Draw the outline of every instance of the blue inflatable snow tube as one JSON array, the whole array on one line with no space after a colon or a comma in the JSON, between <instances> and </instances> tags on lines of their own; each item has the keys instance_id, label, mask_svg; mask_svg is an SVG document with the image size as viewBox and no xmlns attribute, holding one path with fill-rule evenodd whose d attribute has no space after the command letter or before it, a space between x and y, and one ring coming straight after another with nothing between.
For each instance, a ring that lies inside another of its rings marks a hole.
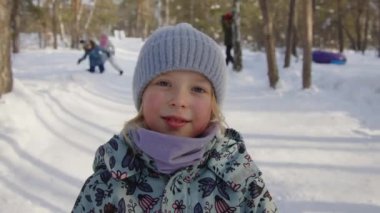
<instances>
[{"instance_id":1,"label":"blue inflatable snow tube","mask_svg":"<svg viewBox=\"0 0 380 213\"><path fill-rule=\"evenodd\" d=\"M313 51L312 53L312 57L313 61L317 63L330 64L345 64L346 62L346 58L343 54L339 53L336 53L324 51L317 50L319 51Z\"/></svg>"}]
</instances>

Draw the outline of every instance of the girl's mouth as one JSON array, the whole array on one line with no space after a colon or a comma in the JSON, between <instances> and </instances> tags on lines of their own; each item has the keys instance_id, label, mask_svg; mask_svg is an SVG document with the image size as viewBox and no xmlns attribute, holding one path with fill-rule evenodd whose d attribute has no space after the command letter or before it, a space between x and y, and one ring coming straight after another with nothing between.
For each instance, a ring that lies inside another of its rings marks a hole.
<instances>
[{"instance_id":1,"label":"girl's mouth","mask_svg":"<svg viewBox=\"0 0 380 213\"><path fill-rule=\"evenodd\" d=\"M171 128L180 128L184 126L184 125L190 121L187 120L179 117L173 116L165 116L167 117L163 117L163 118L166 122Z\"/></svg>"}]
</instances>

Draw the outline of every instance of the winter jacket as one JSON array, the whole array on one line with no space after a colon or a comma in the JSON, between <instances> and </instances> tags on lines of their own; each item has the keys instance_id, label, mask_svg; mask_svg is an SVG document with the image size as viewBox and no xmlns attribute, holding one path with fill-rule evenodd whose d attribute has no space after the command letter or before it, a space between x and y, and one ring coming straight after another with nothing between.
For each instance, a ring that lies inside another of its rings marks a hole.
<instances>
[{"instance_id":1,"label":"winter jacket","mask_svg":"<svg viewBox=\"0 0 380 213\"><path fill-rule=\"evenodd\" d=\"M94 67L97 66L102 65L109 54L106 50L98 46L96 46L90 49L85 49L85 54L79 59L80 61L84 60L87 56L89 57L90 67Z\"/></svg>"},{"instance_id":2,"label":"winter jacket","mask_svg":"<svg viewBox=\"0 0 380 213\"><path fill-rule=\"evenodd\" d=\"M98 148L93 165L94 174L87 179L74 205L73 212L101 212L105 213L114 212L156 212L160 213L169 212L177 213L190 212L198 213L207 212L223 213L228 212L255 212L266 213L277 212L277 208L261 176L262 174L252 160L239 133L232 129L226 129L224 136L214 137L207 147L202 159L193 165L178 171L171 175L167 175L157 172L154 161L148 156L140 151L132 142L132 137L125 138L119 134L115 136L107 143Z\"/></svg>"},{"instance_id":3,"label":"winter jacket","mask_svg":"<svg viewBox=\"0 0 380 213\"><path fill-rule=\"evenodd\" d=\"M115 55L115 48L113 44L108 40L109 41L100 44L100 47L106 50L111 56Z\"/></svg>"},{"instance_id":4,"label":"winter jacket","mask_svg":"<svg viewBox=\"0 0 380 213\"><path fill-rule=\"evenodd\" d=\"M100 37L99 42L99 46L109 52L111 56L115 55L115 50L114 46L110 40L109 39L107 35L103 34Z\"/></svg>"},{"instance_id":5,"label":"winter jacket","mask_svg":"<svg viewBox=\"0 0 380 213\"><path fill-rule=\"evenodd\" d=\"M233 44L233 34L232 23L232 19L227 19L222 16L221 22L224 34L224 44L227 46L232 46Z\"/></svg>"}]
</instances>

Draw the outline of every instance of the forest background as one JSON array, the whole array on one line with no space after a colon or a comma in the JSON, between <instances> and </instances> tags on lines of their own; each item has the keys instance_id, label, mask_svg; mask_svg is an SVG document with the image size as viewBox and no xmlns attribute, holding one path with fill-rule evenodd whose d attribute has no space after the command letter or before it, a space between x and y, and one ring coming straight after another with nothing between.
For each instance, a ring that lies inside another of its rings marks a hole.
<instances>
[{"instance_id":1,"label":"forest background","mask_svg":"<svg viewBox=\"0 0 380 213\"><path fill-rule=\"evenodd\" d=\"M274 89L278 80L277 66L289 66L291 55L298 58L301 51L304 62L304 72L307 78L302 87L309 88L311 84L311 49L315 48L342 52L346 49L361 51L364 55L366 50L374 48L378 50L380 55L380 0L366 0L360 1L338 0L228 0L93 0L0 0L0 28L4 29L0 37L0 95L12 91L11 53L20 53L19 40L20 33L37 33L39 37L39 48L51 47L55 49L62 45L71 48L79 48L79 39L96 38L102 33L112 34L115 30L124 32L127 37L138 37L144 39L157 27L182 22L188 22L212 37L218 42L222 44L223 40L223 33L221 25L221 16L227 12L234 12L236 18L235 27L234 56L240 57L242 47L257 51L267 51L269 83ZM277 65L274 59L275 48L285 52L284 64ZM239 65L239 57L233 69L239 71L243 65Z\"/></svg>"},{"instance_id":2,"label":"forest background","mask_svg":"<svg viewBox=\"0 0 380 213\"><path fill-rule=\"evenodd\" d=\"M131 79L141 41L159 26L188 21L223 45L223 36L220 19L225 12L234 11L240 19L238 23L241 47L255 51L243 51L245 63L240 73L230 71L230 100L226 118L245 135L256 155L282 212L379 212L379 191L376 186L379 174L379 91L378 58L380 47L380 0L197 0L91 0L0 0L0 118L0 174L1 202L7 212L18 209L34 212L68 212L82 183L90 172L90 166L96 144L103 144L105 136L112 132L117 122L124 123L124 116L132 115L129 99ZM90 75L74 62L83 53L78 43L79 39L98 38L101 33L111 34L120 31L124 35L112 37L114 44L123 53L117 55L128 72L121 77L111 72L101 75ZM320 49L344 53L349 61L344 65L331 65L310 64L303 66L313 70L314 86L311 90L299 91L300 70L301 62L310 62L311 49ZM290 49L293 67L280 69L282 87L265 90L265 58L263 52L267 53L268 77L272 67L286 67L286 56ZM24 33L38 35L31 45L21 45ZM278 65L270 64L268 54L275 50ZM12 68L15 76L15 87L12 93ZM106 124L106 128L99 128L98 120Z\"/></svg>"}]
</instances>

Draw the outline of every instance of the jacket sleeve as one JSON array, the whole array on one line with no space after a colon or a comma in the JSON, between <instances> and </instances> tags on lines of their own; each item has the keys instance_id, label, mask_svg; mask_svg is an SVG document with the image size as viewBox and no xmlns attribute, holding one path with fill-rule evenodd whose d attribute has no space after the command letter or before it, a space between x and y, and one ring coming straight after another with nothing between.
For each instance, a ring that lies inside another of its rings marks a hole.
<instances>
[{"instance_id":1,"label":"jacket sleeve","mask_svg":"<svg viewBox=\"0 0 380 213\"><path fill-rule=\"evenodd\" d=\"M78 65L79 64L88 56L89 52L90 51L85 50L85 52L83 56L77 60Z\"/></svg>"},{"instance_id":2,"label":"jacket sleeve","mask_svg":"<svg viewBox=\"0 0 380 213\"><path fill-rule=\"evenodd\" d=\"M115 48L113 44L109 42L108 48L107 49L108 51L111 55L115 55Z\"/></svg>"},{"instance_id":3,"label":"jacket sleeve","mask_svg":"<svg viewBox=\"0 0 380 213\"><path fill-rule=\"evenodd\" d=\"M248 182L247 180L246 190L244 195L245 199L244 206L243 205L244 212L263 213L275 213L279 212L277 207L268 190L260 173L260 176L256 177L249 178Z\"/></svg>"},{"instance_id":4,"label":"jacket sleeve","mask_svg":"<svg viewBox=\"0 0 380 213\"><path fill-rule=\"evenodd\" d=\"M73 208L71 213L103 212L107 209L111 208L115 208L114 204L110 203L110 199L113 192L112 181L108 181L111 179L111 174L106 170L99 170L89 177L84 184L76 200Z\"/></svg>"},{"instance_id":5,"label":"jacket sleeve","mask_svg":"<svg viewBox=\"0 0 380 213\"><path fill-rule=\"evenodd\" d=\"M74 206L72 210L72 213L87 212L91 212L89 211L94 210L94 203L92 202L93 198L92 197L90 193L89 195L90 187L94 182L95 176L93 175L87 179L82 187L81 191L76 200Z\"/></svg>"},{"instance_id":6,"label":"jacket sleeve","mask_svg":"<svg viewBox=\"0 0 380 213\"><path fill-rule=\"evenodd\" d=\"M97 49L100 55L106 56L108 59L111 55L112 54L108 51L109 50L102 47L98 46L97 45Z\"/></svg>"},{"instance_id":7,"label":"jacket sleeve","mask_svg":"<svg viewBox=\"0 0 380 213\"><path fill-rule=\"evenodd\" d=\"M240 134L236 131L232 129L227 129L226 136L229 140L227 146L231 150L236 150L230 152L234 154L231 154L230 159L238 165L235 169L235 174L230 177L230 182L240 183L242 187L241 190L243 197L241 207L244 211L242 212L261 213L275 213L279 211L275 203L270 194L262 176L262 173L252 159L250 154L247 152L245 144Z\"/></svg>"},{"instance_id":8,"label":"jacket sleeve","mask_svg":"<svg viewBox=\"0 0 380 213\"><path fill-rule=\"evenodd\" d=\"M116 206L110 203L111 196L114 192L113 191L113 185L115 184L112 180L112 176L105 166L104 161L102 157L102 153L104 153L104 146L99 147L95 156L93 167L94 172L85 182L76 200L73 208L72 213L76 213L99 212L103 212L107 209L112 209Z\"/></svg>"}]
</instances>

